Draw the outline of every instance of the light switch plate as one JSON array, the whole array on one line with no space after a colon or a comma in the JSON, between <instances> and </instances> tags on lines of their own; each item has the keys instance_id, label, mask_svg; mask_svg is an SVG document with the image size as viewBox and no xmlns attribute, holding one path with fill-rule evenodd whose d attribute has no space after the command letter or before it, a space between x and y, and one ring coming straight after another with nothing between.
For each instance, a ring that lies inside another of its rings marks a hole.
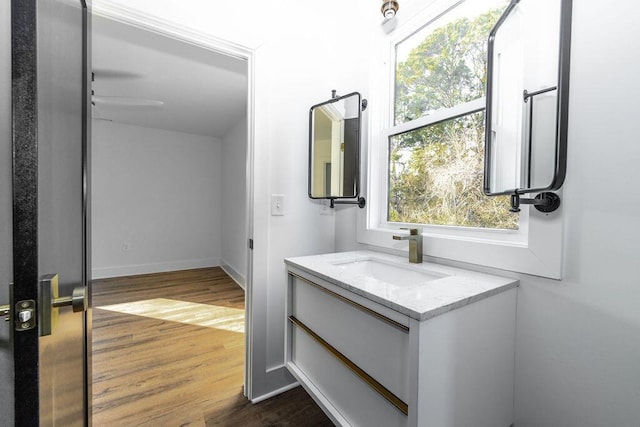
<instances>
[{"instance_id":1,"label":"light switch plate","mask_svg":"<svg viewBox=\"0 0 640 427\"><path fill-rule=\"evenodd\" d=\"M282 216L285 214L284 207L284 200L285 196L281 194L272 194L271 197L271 215L274 216Z\"/></svg>"}]
</instances>

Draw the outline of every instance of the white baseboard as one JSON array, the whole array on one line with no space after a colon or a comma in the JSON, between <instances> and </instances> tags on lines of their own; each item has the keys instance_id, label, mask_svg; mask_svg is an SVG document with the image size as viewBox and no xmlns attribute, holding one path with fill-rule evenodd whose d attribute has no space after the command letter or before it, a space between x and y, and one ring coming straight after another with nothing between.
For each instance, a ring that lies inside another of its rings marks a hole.
<instances>
[{"instance_id":1,"label":"white baseboard","mask_svg":"<svg viewBox=\"0 0 640 427\"><path fill-rule=\"evenodd\" d=\"M286 370L287 369L285 365L286 364L278 364L280 365L276 365L269 367L267 367L266 372L268 374L282 370Z\"/></svg>"},{"instance_id":2,"label":"white baseboard","mask_svg":"<svg viewBox=\"0 0 640 427\"><path fill-rule=\"evenodd\" d=\"M240 273L232 267L222 258L220 262L220 266L240 287L244 290L246 290L246 277Z\"/></svg>"},{"instance_id":3,"label":"white baseboard","mask_svg":"<svg viewBox=\"0 0 640 427\"><path fill-rule=\"evenodd\" d=\"M92 269L92 279L97 279L135 275L173 271L185 270L198 268L215 267L220 266L221 258L204 258L206 259L186 260L176 261L123 266L96 268Z\"/></svg>"},{"instance_id":4,"label":"white baseboard","mask_svg":"<svg viewBox=\"0 0 640 427\"><path fill-rule=\"evenodd\" d=\"M262 401L283 393L292 389L299 386L301 384L297 382L294 382L290 384L281 388L260 396L251 400L251 403L254 404L258 403Z\"/></svg>"}]
</instances>

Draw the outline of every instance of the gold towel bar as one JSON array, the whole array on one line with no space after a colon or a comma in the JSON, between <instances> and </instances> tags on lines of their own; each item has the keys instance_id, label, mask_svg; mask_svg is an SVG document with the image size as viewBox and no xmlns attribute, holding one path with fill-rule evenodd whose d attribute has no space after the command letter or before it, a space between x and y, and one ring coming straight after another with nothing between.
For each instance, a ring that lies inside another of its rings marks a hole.
<instances>
[{"instance_id":1,"label":"gold towel bar","mask_svg":"<svg viewBox=\"0 0 640 427\"><path fill-rule=\"evenodd\" d=\"M354 373L371 387L379 394L393 405L404 414L408 416L408 405L393 393L359 367L353 362L332 346L303 323L293 316L288 316L289 321L309 334L310 336Z\"/></svg>"}]
</instances>

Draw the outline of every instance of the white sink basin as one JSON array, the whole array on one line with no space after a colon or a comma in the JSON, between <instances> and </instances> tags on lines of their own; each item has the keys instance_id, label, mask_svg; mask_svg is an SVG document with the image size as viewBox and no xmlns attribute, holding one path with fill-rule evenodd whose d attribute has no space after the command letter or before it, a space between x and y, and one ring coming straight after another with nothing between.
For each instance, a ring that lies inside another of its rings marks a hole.
<instances>
[{"instance_id":1,"label":"white sink basin","mask_svg":"<svg viewBox=\"0 0 640 427\"><path fill-rule=\"evenodd\" d=\"M388 283L399 286L414 286L445 277L448 275L428 270L423 267L411 266L407 260L407 265L401 264L397 264L384 260L373 258L362 258L362 259L343 261L332 263L336 266L344 270L346 274L365 276Z\"/></svg>"}]
</instances>

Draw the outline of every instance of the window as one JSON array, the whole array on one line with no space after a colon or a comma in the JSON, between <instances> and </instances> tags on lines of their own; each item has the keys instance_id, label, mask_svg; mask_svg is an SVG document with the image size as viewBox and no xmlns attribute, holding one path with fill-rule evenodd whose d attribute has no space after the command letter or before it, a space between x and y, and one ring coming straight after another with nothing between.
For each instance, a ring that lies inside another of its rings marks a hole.
<instances>
[{"instance_id":1,"label":"window","mask_svg":"<svg viewBox=\"0 0 640 427\"><path fill-rule=\"evenodd\" d=\"M489 32L508 4L509 0L433 0L426 4L417 0L402 10L411 18L380 41L384 46L378 67L373 70L370 96L369 137L365 138L367 154L367 175L363 186L368 206L358 212L357 242L390 250L406 251L406 244L392 239L398 228L417 224L424 227L424 255L554 278L561 278L562 208L549 218L525 205L519 215L509 212L509 199L502 197L486 197L483 192L485 86L486 80L486 51Z\"/></svg>"},{"instance_id":2,"label":"window","mask_svg":"<svg viewBox=\"0 0 640 427\"><path fill-rule=\"evenodd\" d=\"M395 44L395 56L393 125L387 129L389 148L387 218L389 222L456 226L514 230L518 228L518 215L505 215L510 204L507 197L488 198L483 193L484 147L484 117L483 113L486 75L487 39L491 29L508 3L504 0L469 0L453 7L406 38Z\"/></svg>"}]
</instances>

